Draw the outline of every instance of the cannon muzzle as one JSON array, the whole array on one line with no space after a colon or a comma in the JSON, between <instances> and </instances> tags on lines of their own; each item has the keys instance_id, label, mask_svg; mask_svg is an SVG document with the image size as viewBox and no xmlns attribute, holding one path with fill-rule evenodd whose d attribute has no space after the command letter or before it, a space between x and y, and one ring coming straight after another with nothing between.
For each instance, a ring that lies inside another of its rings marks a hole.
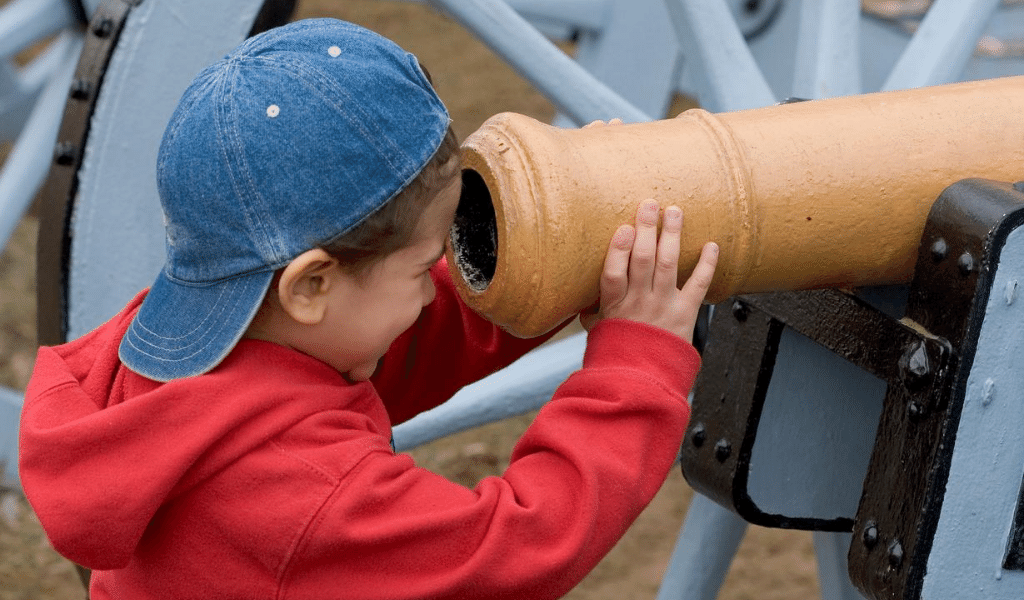
<instances>
[{"instance_id":1,"label":"cannon muzzle","mask_svg":"<svg viewBox=\"0 0 1024 600\"><path fill-rule=\"evenodd\" d=\"M620 224L632 222L636 205L647 197L683 208L684 224L680 272L684 278L695 265L703 243L714 240L721 248L719 267L707 300L713 303L739 293L893 284L910 281L927 213L943 188L968 176L1014 181L1024 178L1024 76L773 106L716 115L696 108L671 119L644 123L577 129L559 129L518 114L505 113L494 116L463 142L463 192L452 233L448 259L460 294L472 308L521 338L542 334L597 300L599 279L609 238Z\"/></svg>"}]
</instances>

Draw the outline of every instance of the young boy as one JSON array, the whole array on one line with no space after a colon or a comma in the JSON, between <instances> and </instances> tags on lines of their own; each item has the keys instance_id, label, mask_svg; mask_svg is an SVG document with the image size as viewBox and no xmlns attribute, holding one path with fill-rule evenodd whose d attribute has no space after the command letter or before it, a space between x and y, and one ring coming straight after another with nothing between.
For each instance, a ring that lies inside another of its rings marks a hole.
<instances>
[{"instance_id":1,"label":"young boy","mask_svg":"<svg viewBox=\"0 0 1024 600\"><path fill-rule=\"evenodd\" d=\"M391 426L444 401L462 386L511 362L542 340L516 340L461 305L441 258L461 189L456 145L447 113L413 57L369 31L339 21L309 20L268 31L202 72L185 93L164 135L158 162L159 189L166 216L167 263L155 283L108 323L66 346L41 349L23 410L20 469L25 491L56 550L93 571L90 598L348 598L558 598L574 586L609 550L660 487L675 457L688 415L686 397L700 360L688 340L717 259L713 243L682 290L675 286L682 212L668 207L658 240L658 205L642 202L635 227L622 226L609 245L599 312L586 318L592 328L583 368L566 381L521 439L502 478L487 478L471 491L424 470L390 447Z\"/></svg>"}]
</instances>

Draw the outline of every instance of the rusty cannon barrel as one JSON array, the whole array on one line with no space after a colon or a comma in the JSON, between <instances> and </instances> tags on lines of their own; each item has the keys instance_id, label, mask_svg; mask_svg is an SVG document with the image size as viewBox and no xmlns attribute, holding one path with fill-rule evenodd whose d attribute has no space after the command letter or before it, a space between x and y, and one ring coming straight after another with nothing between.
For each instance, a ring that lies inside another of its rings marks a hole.
<instances>
[{"instance_id":1,"label":"rusty cannon barrel","mask_svg":"<svg viewBox=\"0 0 1024 600\"><path fill-rule=\"evenodd\" d=\"M716 302L738 293L892 284L910 281L923 228L931 204L947 185L969 176L1014 181L1024 179L1024 77L1012 77L788 104L716 115L696 108L673 118L654 122L575 129L556 128L516 113L494 115L463 142L463 191L447 257L461 296L477 311L521 338L539 335L595 301L607 243L619 224L632 222L636 205L646 197L681 206L685 214L680 273L690 272L705 241L716 241L721 247L719 267L707 301Z\"/></svg>"}]
</instances>

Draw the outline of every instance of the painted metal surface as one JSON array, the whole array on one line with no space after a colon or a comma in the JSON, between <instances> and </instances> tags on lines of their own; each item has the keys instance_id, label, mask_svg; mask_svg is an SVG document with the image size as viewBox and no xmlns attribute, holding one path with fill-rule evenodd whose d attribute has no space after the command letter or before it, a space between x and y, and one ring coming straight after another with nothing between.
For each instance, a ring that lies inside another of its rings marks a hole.
<instances>
[{"instance_id":1,"label":"painted metal surface","mask_svg":"<svg viewBox=\"0 0 1024 600\"><path fill-rule=\"evenodd\" d=\"M765 526L849 532L856 513L887 385L902 378L898 363L904 346L921 343L938 352L942 348L919 332L845 292L823 291L742 296L718 307L712 321L703 369L694 390L693 417L682 454L683 471L694 488L736 511L747 520Z\"/></svg>"},{"instance_id":2,"label":"painted metal surface","mask_svg":"<svg viewBox=\"0 0 1024 600\"><path fill-rule=\"evenodd\" d=\"M1024 123L1018 112L1024 103L1024 76L797 103L713 115L694 108L671 120L584 129L559 129L510 112L492 117L462 144L466 186L459 212L474 211L474 216L457 217L448 260L462 298L472 307L517 335L528 337L542 333L595 301L607 241L620 224L629 221L637 203L644 197L682 206L685 216L679 273L691 271L705 241L718 241L722 256L707 300L716 303L733 294L824 287L850 287L906 283L912 274L917 245L929 207L944 187L967 176L1013 179L1024 160ZM489 210L493 210L493 236L476 234Z\"/></svg>"},{"instance_id":3,"label":"painted metal surface","mask_svg":"<svg viewBox=\"0 0 1024 600\"><path fill-rule=\"evenodd\" d=\"M996 270L966 389L946 488L920 597L929 600L948 597L948 590L957 589L957 597L966 600L1009 600L1021 598L1024 593L1024 572L1019 563L1010 567L1005 564L1011 551L1020 551L1011 538L1014 525L1020 526L1021 485L1024 474L1024 446L1021 442L1021 432L1024 425L1024 370L1020 366L1020 354L1024 344L1024 301L1019 297L1024 279L1024 228L1017 228L1006 238Z\"/></svg>"},{"instance_id":4,"label":"painted metal surface","mask_svg":"<svg viewBox=\"0 0 1024 600\"><path fill-rule=\"evenodd\" d=\"M990 369L976 372L985 324L996 320L999 344L1020 342L1020 328L1000 319L999 302L1006 304L1007 281L994 279L1009 235L1024 225L1024 195L1006 183L967 179L946 189L935 205L922 238L918 270L911 285L905 321L948 349L942 356L920 350L919 344L901 345L905 353L898 363L901 381L890 383L855 523L849 557L850 570L854 583L871 598L946 598L952 582L953 574L943 580L944 590L923 591L937 564L954 571L957 582L972 577L976 566L992 560L991 540L997 538L999 558L983 576L995 575L1005 554L1022 473L1014 456L1024 457L1017 438L1012 447L999 445L995 458L1005 453L1016 474L996 487L978 487L971 478L988 479L992 466L991 442L1009 439L993 421L982 421L991 431L967 428L976 435L962 436L964 412L985 395L985 383L994 376ZM989 496L1010 496L1006 510L981 509ZM991 542L975 546L969 533ZM1019 598L1022 591L1017 582L1007 584ZM945 553L945 563L934 563L937 551ZM961 453L976 460L965 467ZM955 567L948 557L956 554L961 564ZM1014 378L1012 367L998 376ZM998 344L994 352L1007 352L1008 346Z\"/></svg>"}]
</instances>

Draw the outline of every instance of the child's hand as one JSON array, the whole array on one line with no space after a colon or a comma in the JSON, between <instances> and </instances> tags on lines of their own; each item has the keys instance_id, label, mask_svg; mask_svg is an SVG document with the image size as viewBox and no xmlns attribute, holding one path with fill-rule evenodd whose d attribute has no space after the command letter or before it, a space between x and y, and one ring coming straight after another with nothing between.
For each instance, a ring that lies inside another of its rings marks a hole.
<instances>
[{"instance_id":1,"label":"child's hand","mask_svg":"<svg viewBox=\"0 0 1024 600\"><path fill-rule=\"evenodd\" d=\"M588 331L597 321L606 318L623 318L647 323L668 330L691 342L698 311L712 281L718 257L718 245L712 242L705 244L698 263L681 290L677 286L677 276L683 213L677 206L670 206L665 211L660 239L657 231L659 207L654 200L645 200L638 209L635 228L624 224L616 231L610 243L600 284L600 300L598 312L590 314L581 314L581 322Z\"/></svg>"}]
</instances>

